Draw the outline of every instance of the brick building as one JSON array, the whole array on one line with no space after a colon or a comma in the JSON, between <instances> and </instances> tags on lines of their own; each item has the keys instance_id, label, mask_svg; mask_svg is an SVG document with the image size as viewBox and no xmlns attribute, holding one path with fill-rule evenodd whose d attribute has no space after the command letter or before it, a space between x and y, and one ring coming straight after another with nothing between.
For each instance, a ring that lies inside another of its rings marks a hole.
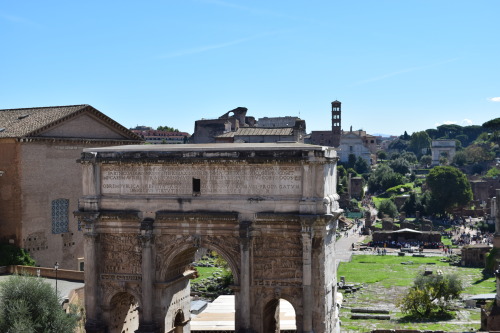
<instances>
[{"instance_id":1,"label":"brick building","mask_svg":"<svg viewBox=\"0 0 500 333\"><path fill-rule=\"evenodd\" d=\"M122 145L143 142L138 136L89 105L63 106L0 110L0 171L3 175L0 179L0 241L10 243L28 250L38 265L51 267L57 261L61 268L79 269L78 259L83 257L82 233L78 231L77 219L73 215L73 211L78 210L78 200L82 194L82 169L76 162L83 148Z\"/></svg>"}]
</instances>

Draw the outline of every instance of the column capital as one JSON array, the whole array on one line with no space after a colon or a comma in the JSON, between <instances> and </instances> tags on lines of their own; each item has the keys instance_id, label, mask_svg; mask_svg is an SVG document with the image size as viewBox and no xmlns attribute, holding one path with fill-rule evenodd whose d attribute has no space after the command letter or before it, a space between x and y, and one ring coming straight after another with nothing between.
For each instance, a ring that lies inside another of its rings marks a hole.
<instances>
[{"instance_id":1,"label":"column capital","mask_svg":"<svg viewBox=\"0 0 500 333\"><path fill-rule=\"evenodd\" d=\"M143 247L151 247L151 246L154 242L154 236L152 232L144 232L143 234L141 230L141 234L140 234L137 236L139 240L140 240Z\"/></svg>"},{"instance_id":2,"label":"column capital","mask_svg":"<svg viewBox=\"0 0 500 333\"><path fill-rule=\"evenodd\" d=\"M93 237L97 236L96 230L96 225L99 218L100 214L99 212L91 211L92 212L80 211L76 211L75 213L74 211L74 215L78 220L79 228L83 229L84 236L87 237L93 238Z\"/></svg>"},{"instance_id":3,"label":"column capital","mask_svg":"<svg viewBox=\"0 0 500 333\"><path fill-rule=\"evenodd\" d=\"M153 225L154 221L152 218L146 218L141 222L140 229L140 233L138 236L139 240L140 240L143 247L150 247L154 241L153 229Z\"/></svg>"}]
</instances>

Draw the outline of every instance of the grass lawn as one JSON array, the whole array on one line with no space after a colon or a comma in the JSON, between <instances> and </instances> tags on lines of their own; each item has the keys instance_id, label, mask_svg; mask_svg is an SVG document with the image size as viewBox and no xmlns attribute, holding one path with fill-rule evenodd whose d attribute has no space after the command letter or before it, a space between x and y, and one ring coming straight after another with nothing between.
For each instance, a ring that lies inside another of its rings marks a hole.
<instances>
[{"instance_id":1,"label":"grass lawn","mask_svg":"<svg viewBox=\"0 0 500 333\"><path fill-rule=\"evenodd\" d=\"M380 206L380 204L382 201L389 200L388 198L381 198L374 196L372 197L372 201L373 201L376 208L378 209Z\"/></svg>"},{"instance_id":2,"label":"grass lawn","mask_svg":"<svg viewBox=\"0 0 500 333\"><path fill-rule=\"evenodd\" d=\"M199 277L195 279L192 280L192 282L196 282L202 279L212 276L215 271L217 270L221 270L221 268L217 267L196 267Z\"/></svg>"},{"instance_id":3,"label":"grass lawn","mask_svg":"<svg viewBox=\"0 0 500 333\"><path fill-rule=\"evenodd\" d=\"M458 273L463 280L465 285L463 296L476 294L495 293L495 277L483 276L482 269L451 266L446 262L441 261L442 257L427 257L423 258L411 257L364 255L354 255L350 263L341 262L336 275L345 277L346 283L360 283L364 286L361 290L351 294L344 294L344 302L340 314L343 332L365 332L375 329L402 329L439 330L460 332L467 331L471 328L479 329L480 309L466 309L460 304L457 309L455 318L447 321L425 321L416 323L405 321L404 317L395 305L396 300L401 297L412 284L415 276L426 268L434 271L440 270L446 273ZM350 319L350 308L361 307L387 309L391 310L391 320L358 320ZM408 263L413 262L403 266L402 262Z\"/></svg>"}]
</instances>

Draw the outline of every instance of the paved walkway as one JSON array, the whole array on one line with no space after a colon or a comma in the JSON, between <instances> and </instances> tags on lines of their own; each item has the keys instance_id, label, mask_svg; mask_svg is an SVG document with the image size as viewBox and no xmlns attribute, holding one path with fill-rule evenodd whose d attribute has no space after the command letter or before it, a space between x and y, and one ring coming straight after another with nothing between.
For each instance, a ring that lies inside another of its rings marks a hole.
<instances>
[{"instance_id":1,"label":"paved walkway","mask_svg":"<svg viewBox=\"0 0 500 333\"><path fill-rule=\"evenodd\" d=\"M354 244L363 241L366 236L361 236L357 233L353 231L354 227L353 229L347 231L347 236L343 236L345 235L341 231L342 235L336 242L335 247L335 260L337 268L340 262L344 261L345 262L349 262L353 253L354 253L352 246L353 242Z\"/></svg>"}]
</instances>

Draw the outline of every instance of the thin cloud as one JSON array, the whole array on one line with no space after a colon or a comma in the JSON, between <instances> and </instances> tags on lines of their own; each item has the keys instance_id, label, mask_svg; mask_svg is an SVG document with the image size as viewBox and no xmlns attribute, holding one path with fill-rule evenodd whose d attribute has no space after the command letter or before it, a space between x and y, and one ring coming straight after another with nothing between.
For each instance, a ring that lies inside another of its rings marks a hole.
<instances>
[{"instance_id":1,"label":"thin cloud","mask_svg":"<svg viewBox=\"0 0 500 333\"><path fill-rule=\"evenodd\" d=\"M198 47L189 49L182 50L166 54L159 57L161 59L173 58L201 53L213 50L227 47L235 45L260 38L279 33L277 32L273 32L269 33L261 34L245 38L243 38L223 43L208 45Z\"/></svg>"},{"instance_id":2,"label":"thin cloud","mask_svg":"<svg viewBox=\"0 0 500 333\"><path fill-rule=\"evenodd\" d=\"M490 101L495 102L500 102L500 97L492 97L487 99Z\"/></svg>"},{"instance_id":3,"label":"thin cloud","mask_svg":"<svg viewBox=\"0 0 500 333\"><path fill-rule=\"evenodd\" d=\"M448 63L458 60L460 58L453 58L444 61L428 65L416 67L412 67L404 69L394 72L386 74L354 83L353 86L360 85L372 82L378 81L391 77L399 75L406 73L412 72L429 68L442 65Z\"/></svg>"},{"instance_id":4,"label":"thin cloud","mask_svg":"<svg viewBox=\"0 0 500 333\"><path fill-rule=\"evenodd\" d=\"M23 17L16 16L12 15L9 15L4 13L0 13L0 18L6 21L8 21L12 23L14 23L32 26L37 27L41 27L41 25L37 23Z\"/></svg>"}]
</instances>

